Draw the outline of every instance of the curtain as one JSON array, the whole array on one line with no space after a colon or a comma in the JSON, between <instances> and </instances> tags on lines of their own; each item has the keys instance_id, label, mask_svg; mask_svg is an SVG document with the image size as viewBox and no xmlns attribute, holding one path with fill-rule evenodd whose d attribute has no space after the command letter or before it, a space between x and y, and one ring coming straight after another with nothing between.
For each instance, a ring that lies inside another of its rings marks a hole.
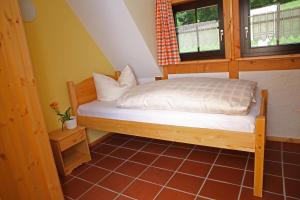
<instances>
[{"instance_id":1,"label":"curtain","mask_svg":"<svg viewBox=\"0 0 300 200\"><path fill-rule=\"evenodd\" d=\"M156 38L157 42L158 60L158 65L161 66L172 64L177 64L180 62L180 58L178 48L175 26L172 9L171 0L156 0Z\"/></svg>"}]
</instances>

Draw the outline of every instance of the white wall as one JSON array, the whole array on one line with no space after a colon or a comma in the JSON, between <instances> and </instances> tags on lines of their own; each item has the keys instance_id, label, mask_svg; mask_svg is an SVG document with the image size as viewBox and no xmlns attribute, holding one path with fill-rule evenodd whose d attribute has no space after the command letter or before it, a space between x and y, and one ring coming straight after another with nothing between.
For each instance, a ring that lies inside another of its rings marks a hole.
<instances>
[{"instance_id":1,"label":"white wall","mask_svg":"<svg viewBox=\"0 0 300 200\"><path fill-rule=\"evenodd\" d=\"M127 64L132 66L138 78L152 77L161 75L161 71L157 65L155 59L136 24L135 23L124 2L124 0L68 0L68 2L87 30L108 59L115 68L120 70ZM141 14L135 14L138 16Z\"/></svg>"},{"instance_id":2,"label":"white wall","mask_svg":"<svg viewBox=\"0 0 300 200\"><path fill-rule=\"evenodd\" d=\"M155 1L153 0L124 0L125 3L130 13L132 18L137 26L143 37L151 53L155 60L157 60L156 36L155 27Z\"/></svg>"},{"instance_id":3,"label":"white wall","mask_svg":"<svg viewBox=\"0 0 300 200\"><path fill-rule=\"evenodd\" d=\"M285 71L276 71L254 72L240 72L240 78L244 79L257 81L260 88L268 89L269 93L268 116L268 129L267 131L268 135L274 136L296 138L300 138L300 70L287 70Z\"/></svg>"}]
</instances>

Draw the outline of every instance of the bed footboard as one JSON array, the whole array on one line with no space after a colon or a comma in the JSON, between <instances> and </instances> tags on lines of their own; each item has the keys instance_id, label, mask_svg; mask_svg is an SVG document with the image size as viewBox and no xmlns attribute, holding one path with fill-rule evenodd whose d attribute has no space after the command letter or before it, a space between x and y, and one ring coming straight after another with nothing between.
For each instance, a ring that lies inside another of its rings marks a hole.
<instances>
[{"instance_id":1,"label":"bed footboard","mask_svg":"<svg viewBox=\"0 0 300 200\"><path fill-rule=\"evenodd\" d=\"M257 116L256 121L255 143L255 148L254 179L254 195L257 196L262 197L263 183L264 160L265 141L266 135L267 106L268 98L268 91L266 90L262 90L261 95L262 95L262 99L261 103L260 112L259 116Z\"/></svg>"}]
</instances>

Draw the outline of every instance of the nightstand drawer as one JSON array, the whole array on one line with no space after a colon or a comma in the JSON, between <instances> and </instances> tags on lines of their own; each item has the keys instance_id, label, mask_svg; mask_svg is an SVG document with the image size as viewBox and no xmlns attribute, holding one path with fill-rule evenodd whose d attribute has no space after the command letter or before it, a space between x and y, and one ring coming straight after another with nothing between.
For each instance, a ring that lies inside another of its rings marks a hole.
<instances>
[{"instance_id":1,"label":"nightstand drawer","mask_svg":"<svg viewBox=\"0 0 300 200\"><path fill-rule=\"evenodd\" d=\"M60 147L61 151L63 151L76 144L86 139L85 131L83 130L80 131L66 138L59 142Z\"/></svg>"}]
</instances>

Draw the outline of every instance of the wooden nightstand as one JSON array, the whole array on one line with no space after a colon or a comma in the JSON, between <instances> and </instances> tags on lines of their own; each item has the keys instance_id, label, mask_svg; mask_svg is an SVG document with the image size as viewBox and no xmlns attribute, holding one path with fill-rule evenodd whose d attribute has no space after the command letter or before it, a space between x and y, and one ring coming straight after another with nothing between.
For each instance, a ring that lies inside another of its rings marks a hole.
<instances>
[{"instance_id":1,"label":"wooden nightstand","mask_svg":"<svg viewBox=\"0 0 300 200\"><path fill-rule=\"evenodd\" d=\"M76 128L71 130L67 130L61 131L61 129L50 132L49 135L51 145L54 157L56 164L58 170L61 175L67 175L71 173L73 169L77 167L82 164L91 160L88 144L86 136L85 128L79 126Z\"/></svg>"}]
</instances>

